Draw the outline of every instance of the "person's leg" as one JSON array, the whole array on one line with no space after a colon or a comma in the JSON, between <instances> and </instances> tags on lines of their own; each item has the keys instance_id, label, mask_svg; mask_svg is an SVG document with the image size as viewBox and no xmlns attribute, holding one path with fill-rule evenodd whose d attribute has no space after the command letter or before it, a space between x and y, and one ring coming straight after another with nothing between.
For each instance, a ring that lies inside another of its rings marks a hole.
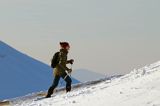
<instances>
[{"instance_id":1,"label":"person's leg","mask_svg":"<svg viewBox=\"0 0 160 106\"><path fill-rule=\"evenodd\" d=\"M65 73L66 74L62 75L62 77L66 82L66 92L70 92L71 90L71 85L72 81L70 77L71 76L69 76Z\"/></svg>"},{"instance_id":2,"label":"person's leg","mask_svg":"<svg viewBox=\"0 0 160 106\"><path fill-rule=\"evenodd\" d=\"M53 84L52 85L49 89L46 97L48 98L52 96L50 95L52 95L54 90L58 85L60 78L60 76L55 76L54 81L53 79Z\"/></svg>"}]
</instances>

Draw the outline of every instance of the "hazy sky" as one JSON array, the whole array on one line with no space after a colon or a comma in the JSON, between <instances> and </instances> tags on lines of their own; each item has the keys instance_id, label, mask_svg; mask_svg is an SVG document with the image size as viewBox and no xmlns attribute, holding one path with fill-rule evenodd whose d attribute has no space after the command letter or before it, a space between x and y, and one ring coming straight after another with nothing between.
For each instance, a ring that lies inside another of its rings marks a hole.
<instances>
[{"instance_id":1,"label":"hazy sky","mask_svg":"<svg viewBox=\"0 0 160 106\"><path fill-rule=\"evenodd\" d=\"M71 43L71 49L69 57L75 59L74 69L83 68L89 69L97 72L109 75L110 74L120 74L127 73L133 69L138 68L150 63L158 61L160 58L160 51L159 47L160 43L160 0L0 0L0 39L5 42L19 50L27 54L48 64L50 64L50 60L54 52L56 52L59 48L58 41L67 41Z\"/></svg>"}]
</instances>

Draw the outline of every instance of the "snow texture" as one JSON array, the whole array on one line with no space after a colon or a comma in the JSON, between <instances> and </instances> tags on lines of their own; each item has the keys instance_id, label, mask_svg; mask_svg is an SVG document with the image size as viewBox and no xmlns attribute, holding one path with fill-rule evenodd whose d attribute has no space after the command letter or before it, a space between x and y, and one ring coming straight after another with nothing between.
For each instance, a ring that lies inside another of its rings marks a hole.
<instances>
[{"instance_id":1,"label":"snow texture","mask_svg":"<svg viewBox=\"0 0 160 106\"><path fill-rule=\"evenodd\" d=\"M160 60L159 62L149 65L146 66L140 69L136 69L132 71L128 74L120 77L114 77L108 78L108 79L97 84L91 85L82 86L78 88L67 94L63 92L54 93L52 97L52 98L47 99L37 100L38 97L33 97L32 95L19 98L12 99L11 101L11 105L14 106L160 106Z\"/></svg>"}]
</instances>

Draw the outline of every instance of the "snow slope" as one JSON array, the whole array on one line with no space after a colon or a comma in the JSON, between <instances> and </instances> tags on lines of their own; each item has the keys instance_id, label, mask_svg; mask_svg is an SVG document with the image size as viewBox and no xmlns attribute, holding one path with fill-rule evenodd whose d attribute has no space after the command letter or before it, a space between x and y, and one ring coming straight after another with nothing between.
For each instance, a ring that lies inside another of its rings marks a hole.
<instances>
[{"instance_id":1,"label":"snow slope","mask_svg":"<svg viewBox=\"0 0 160 106\"><path fill-rule=\"evenodd\" d=\"M36 92L44 90L47 90L50 85L51 85L53 77L52 74L52 70L49 66L22 53L18 51L1 41L0 42L0 100L8 98L11 98L28 94L29 93ZM77 80L73 78L73 83L76 83L80 81L77 81Z\"/></svg>"},{"instance_id":2,"label":"snow slope","mask_svg":"<svg viewBox=\"0 0 160 106\"><path fill-rule=\"evenodd\" d=\"M52 98L39 100L37 102L37 97L31 98L27 97L18 98L11 100L11 105L14 106L160 106L160 60L159 62L149 65L137 70L134 70L130 73L121 77L113 78L108 79L97 84L91 85L82 86L76 89L75 89L71 92L66 94L62 92L56 93L54 94Z\"/></svg>"}]
</instances>

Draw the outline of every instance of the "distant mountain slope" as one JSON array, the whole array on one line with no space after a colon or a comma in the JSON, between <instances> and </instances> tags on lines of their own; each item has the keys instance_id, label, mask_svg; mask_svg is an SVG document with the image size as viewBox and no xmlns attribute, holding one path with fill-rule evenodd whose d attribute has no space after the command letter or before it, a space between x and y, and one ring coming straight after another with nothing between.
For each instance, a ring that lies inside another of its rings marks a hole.
<instances>
[{"instance_id":1,"label":"distant mountain slope","mask_svg":"<svg viewBox=\"0 0 160 106\"><path fill-rule=\"evenodd\" d=\"M99 79L107 77L106 76L92 71L85 69L76 69L78 70L73 71L72 76L82 82L84 82L96 80Z\"/></svg>"},{"instance_id":2,"label":"distant mountain slope","mask_svg":"<svg viewBox=\"0 0 160 106\"><path fill-rule=\"evenodd\" d=\"M50 85L51 85L53 77L52 74L52 70L49 66L22 53L13 48L1 41L0 42L0 100L2 99L11 98L24 95L29 93L36 92L44 90L47 90ZM75 83L79 82L78 80L74 79L73 78L73 83Z\"/></svg>"},{"instance_id":3,"label":"distant mountain slope","mask_svg":"<svg viewBox=\"0 0 160 106\"><path fill-rule=\"evenodd\" d=\"M31 98L26 96L26 97L19 98L10 100L10 104L13 106L160 106L160 60L159 62L149 65L146 66L140 69L131 71L130 73L120 77L113 77L109 78L104 81L102 79L102 82L90 85L86 85L79 86L79 88L75 89L74 88L72 92L66 94L64 93L57 93L53 94L53 97L48 99L37 100L37 97ZM7 105L7 100L6 103Z\"/></svg>"}]
</instances>

